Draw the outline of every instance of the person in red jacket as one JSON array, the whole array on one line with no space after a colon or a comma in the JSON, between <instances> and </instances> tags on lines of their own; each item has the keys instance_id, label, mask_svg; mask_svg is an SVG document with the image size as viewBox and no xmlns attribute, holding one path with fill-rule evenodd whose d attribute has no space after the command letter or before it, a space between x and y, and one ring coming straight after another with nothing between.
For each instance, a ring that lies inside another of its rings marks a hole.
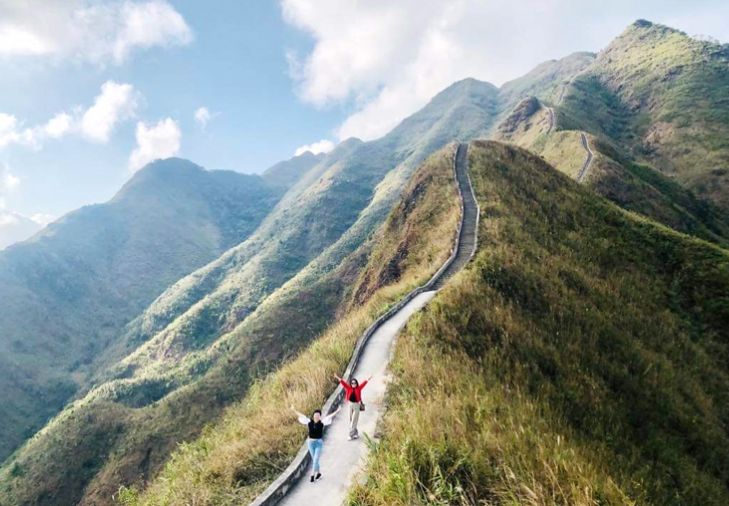
<instances>
[{"instance_id":1,"label":"person in red jacket","mask_svg":"<svg viewBox=\"0 0 729 506\"><path fill-rule=\"evenodd\" d=\"M349 440L358 439L358 434L357 425L362 405L363 407L361 393L363 388L366 386L371 377L364 381L360 384L357 379L353 378L348 383L336 374L335 377L339 382L345 391L345 398L349 403L349 415L350 425Z\"/></svg>"}]
</instances>

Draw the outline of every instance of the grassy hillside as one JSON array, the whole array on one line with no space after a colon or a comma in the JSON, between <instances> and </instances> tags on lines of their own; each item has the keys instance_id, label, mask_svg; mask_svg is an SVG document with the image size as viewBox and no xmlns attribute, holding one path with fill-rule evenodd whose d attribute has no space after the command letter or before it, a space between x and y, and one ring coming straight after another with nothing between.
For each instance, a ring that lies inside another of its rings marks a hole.
<instances>
[{"instance_id":1,"label":"grassy hillside","mask_svg":"<svg viewBox=\"0 0 729 506\"><path fill-rule=\"evenodd\" d=\"M727 209L729 205L729 105L725 97L729 94L729 46L693 39L680 31L641 20L632 25L601 52L585 72L575 78L565 92L562 110L565 128L575 128L587 130L594 134L607 137L630 152L637 161L649 164L704 197Z\"/></svg>"},{"instance_id":2,"label":"grassy hillside","mask_svg":"<svg viewBox=\"0 0 729 506\"><path fill-rule=\"evenodd\" d=\"M23 461L28 472L19 478L0 471L0 488L43 504L106 503L119 485L151 477L180 442L195 438L205 424L217 418L223 408L242 398L256 376L276 366L286 354L312 339L330 322L326 313L301 312L301 326L294 333L277 319L265 317L269 297L280 298L276 291L290 283L289 310L297 311L297 297L306 298L312 282L333 270L381 225L416 166L430 153L454 139L467 139L483 135L493 122L492 88L464 81L444 91L447 101L440 96L380 140L366 143L353 139L341 144L301 177L279 202L254 234L213 262L174 284L128 326L110 353L127 357L97 377L97 387L67 409L5 464L4 471ZM100 431L97 413L111 404L118 412L116 429L101 444L90 435ZM57 466L70 447L86 457L63 467ZM32 480L33 476L45 476L43 484ZM328 292L336 301L338 287Z\"/></svg>"},{"instance_id":3,"label":"grassy hillside","mask_svg":"<svg viewBox=\"0 0 729 506\"><path fill-rule=\"evenodd\" d=\"M171 159L153 163L136 174L110 202L86 207L63 217L30 240L0 252L0 374L0 402L5 407L0 415L0 462L24 439L30 436L79 389L100 365L99 357L119 330L174 281L211 260L252 232L280 197L281 191L270 187L258 177L220 171L208 172L186 160Z\"/></svg>"},{"instance_id":4,"label":"grassy hillside","mask_svg":"<svg viewBox=\"0 0 729 506\"><path fill-rule=\"evenodd\" d=\"M722 210L708 201L698 197L690 190L649 166L636 163L631 156L606 138L587 134L594 157L584 182L599 193L626 209L640 213L677 230L723 245L729 245L729 220ZM558 113L559 108L553 107L556 117L550 122L548 107L532 96L524 100L499 124L494 135L495 139L509 142L528 149L538 154L561 171L573 178L577 178L586 158L586 152L581 143L580 131L562 129Z\"/></svg>"},{"instance_id":5,"label":"grassy hillside","mask_svg":"<svg viewBox=\"0 0 729 506\"><path fill-rule=\"evenodd\" d=\"M326 328L319 339L276 372L260 380L241 402L230 407L221 420L207 428L198 440L181 448L142 495L131 488L120 493L120 502L127 504L241 504L252 499L286 466L301 445L301 432L293 421L288 405L294 403L308 410L320 405L335 386L330 377L345 367L351 354L355 340L372 321L403 294L428 279L449 255L459 214L458 199L453 179L452 162L453 150L449 148L433 156L417 171L387 220L370 240L350 256L343 265L356 265L355 269L339 268L328 276L329 280L351 278L336 305L338 317ZM299 308L303 312L315 311L316 301ZM320 287L331 281L319 282Z\"/></svg>"},{"instance_id":6,"label":"grassy hillside","mask_svg":"<svg viewBox=\"0 0 729 506\"><path fill-rule=\"evenodd\" d=\"M445 288L398 340L393 369L396 380L388 394L389 409L382 427L386 438L371 455L366 483L351 491L350 505L477 504L677 504L720 505L729 502L729 373L729 252L714 245L675 232L620 209L578 185L527 152L492 142L477 142L470 151L471 175L482 210L479 250L472 264Z\"/></svg>"}]
</instances>

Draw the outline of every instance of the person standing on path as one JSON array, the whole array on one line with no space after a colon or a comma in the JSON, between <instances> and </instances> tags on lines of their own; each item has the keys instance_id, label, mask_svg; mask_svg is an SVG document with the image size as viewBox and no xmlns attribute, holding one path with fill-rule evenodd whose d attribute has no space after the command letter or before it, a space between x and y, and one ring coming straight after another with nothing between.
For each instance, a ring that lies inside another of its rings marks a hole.
<instances>
[{"instance_id":1,"label":"person standing on path","mask_svg":"<svg viewBox=\"0 0 729 506\"><path fill-rule=\"evenodd\" d=\"M334 417L341 409L341 407L329 415L322 417L322 412L318 409L314 411L311 419L305 415L299 412L292 406L289 408L297 415L299 423L308 427L308 432L307 447L312 459L312 472L310 480L312 483L321 478L320 465L320 459L323 446L323 435L324 427L331 425Z\"/></svg>"},{"instance_id":2,"label":"person standing on path","mask_svg":"<svg viewBox=\"0 0 729 506\"><path fill-rule=\"evenodd\" d=\"M333 376L338 380L340 384L345 390L345 397L349 403L349 417L350 425L349 440L357 439L359 437L357 428L360 412L364 407L361 395L362 390L372 378L371 376L360 384L357 379L352 378L349 383L345 382L342 378L337 375Z\"/></svg>"}]
</instances>

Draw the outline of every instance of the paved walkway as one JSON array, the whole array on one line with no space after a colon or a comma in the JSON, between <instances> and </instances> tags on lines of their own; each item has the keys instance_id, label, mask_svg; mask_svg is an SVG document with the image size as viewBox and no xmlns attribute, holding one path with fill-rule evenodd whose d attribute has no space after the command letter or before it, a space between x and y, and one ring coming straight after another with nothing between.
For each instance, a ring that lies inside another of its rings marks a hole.
<instances>
[{"instance_id":1,"label":"paved walkway","mask_svg":"<svg viewBox=\"0 0 729 506\"><path fill-rule=\"evenodd\" d=\"M309 482L310 470L304 473L278 504L302 506L338 506L342 504L351 485L365 465L368 449L365 436L375 439L376 424L383 413L384 401L388 379L388 367L396 337L409 318L431 300L444 283L471 259L477 247L478 209L468 174L468 145L459 144L455 159L455 172L463 206L463 216L455 259L442 273L432 286L433 290L420 293L382 324L368 340L354 373L360 381L372 375L372 379L363 391L363 399L366 404L366 411L360 415L359 426L360 440L348 441L348 415L346 403L325 434L321 462L322 479L314 483Z\"/></svg>"},{"instance_id":2,"label":"paved walkway","mask_svg":"<svg viewBox=\"0 0 729 506\"><path fill-rule=\"evenodd\" d=\"M586 158L576 180L581 183L584 179L589 171L590 166L592 162L594 155L590 147L587 137L584 132L580 132L582 147L586 150L587 154Z\"/></svg>"},{"instance_id":3,"label":"paved walkway","mask_svg":"<svg viewBox=\"0 0 729 506\"><path fill-rule=\"evenodd\" d=\"M366 411L362 413L359 422L360 439L348 441L348 408L346 402L326 433L321 459L322 478L314 483L309 482L310 471L308 471L279 504L283 505L318 506L341 505L358 471L363 468L368 451L365 435L374 438L376 423L382 414L388 374L387 369L395 338L412 314L419 310L435 295L436 291L429 291L418 295L378 329L370 338L360 361L355 371L354 377L365 379L370 375L374 376L363 391L363 399L366 405Z\"/></svg>"}]
</instances>

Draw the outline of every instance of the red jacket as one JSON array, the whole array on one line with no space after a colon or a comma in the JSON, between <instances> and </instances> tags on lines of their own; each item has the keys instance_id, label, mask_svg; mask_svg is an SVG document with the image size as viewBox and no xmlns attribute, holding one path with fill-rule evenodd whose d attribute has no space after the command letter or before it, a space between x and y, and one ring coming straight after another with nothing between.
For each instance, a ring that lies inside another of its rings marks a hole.
<instances>
[{"instance_id":1,"label":"red jacket","mask_svg":"<svg viewBox=\"0 0 729 506\"><path fill-rule=\"evenodd\" d=\"M351 395L353 391L355 396L356 402L361 402L362 399L361 394L362 389L367 385L367 379L354 388L349 384L342 379L341 378L340 383L345 391L345 399L349 401Z\"/></svg>"}]
</instances>

